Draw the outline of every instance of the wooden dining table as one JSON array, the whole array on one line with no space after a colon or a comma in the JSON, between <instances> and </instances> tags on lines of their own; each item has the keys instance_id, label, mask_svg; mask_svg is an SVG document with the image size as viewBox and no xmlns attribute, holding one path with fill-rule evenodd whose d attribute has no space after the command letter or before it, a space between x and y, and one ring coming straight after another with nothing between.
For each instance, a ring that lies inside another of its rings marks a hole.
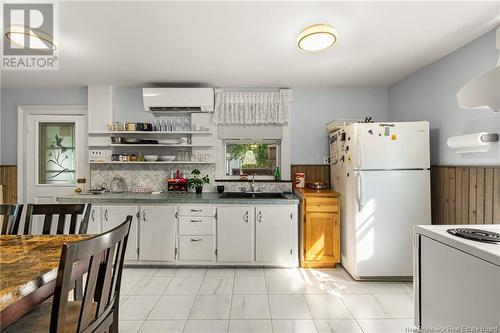
<instances>
[{"instance_id":1,"label":"wooden dining table","mask_svg":"<svg viewBox=\"0 0 500 333\"><path fill-rule=\"evenodd\" d=\"M90 238L93 235L1 235L0 240L0 321L2 329L8 326L46 300L54 294L55 284L62 247L63 243L70 243ZM73 277L77 278L82 276L86 271L83 267L73 269Z\"/></svg>"}]
</instances>

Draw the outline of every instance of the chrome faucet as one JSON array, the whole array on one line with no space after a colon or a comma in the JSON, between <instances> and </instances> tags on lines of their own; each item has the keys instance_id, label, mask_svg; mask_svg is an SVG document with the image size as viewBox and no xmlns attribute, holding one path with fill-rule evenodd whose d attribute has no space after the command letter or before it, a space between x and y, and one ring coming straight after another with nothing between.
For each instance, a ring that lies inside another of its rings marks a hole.
<instances>
[{"instance_id":1,"label":"chrome faucet","mask_svg":"<svg viewBox=\"0 0 500 333\"><path fill-rule=\"evenodd\" d=\"M255 174L253 174L252 176L251 191L249 191L253 193L256 192L255 183Z\"/></svg>"}]
</instances>

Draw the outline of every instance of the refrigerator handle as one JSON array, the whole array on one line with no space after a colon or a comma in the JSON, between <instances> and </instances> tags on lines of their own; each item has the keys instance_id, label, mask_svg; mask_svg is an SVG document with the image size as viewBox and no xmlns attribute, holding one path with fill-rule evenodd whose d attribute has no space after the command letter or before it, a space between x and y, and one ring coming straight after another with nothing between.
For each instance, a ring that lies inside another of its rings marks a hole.
<instances>
[{"instance_id":1,"label":"refrigerator handle","mask_svg":"<svg viewBox=\"0 0 500 333\"><path fill-rule=\"evenodd\" d=\"M358 205L358 209L360 213L362 209L362 177L360 172L356 172L356 188L355 186L356 192L356 200Z\"/></svg>"},{"instance_id":2,"label":"refrigerator handle","mask_svg":"<svg viewBox=\"0 0 500 333\"><path fill-rule=\"evenodd\" d=\"M362 154L360 142L360 138L358 136L356 139L356 168L359 169L361 168L362 160L361 162Z\"/></svg>"}]
</instances>

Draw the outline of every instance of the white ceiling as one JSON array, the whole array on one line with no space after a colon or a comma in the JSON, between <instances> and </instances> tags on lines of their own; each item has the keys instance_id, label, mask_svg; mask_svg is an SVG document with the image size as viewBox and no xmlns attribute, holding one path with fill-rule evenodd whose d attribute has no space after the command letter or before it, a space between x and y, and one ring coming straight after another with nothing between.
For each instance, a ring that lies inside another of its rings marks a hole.
<instances>
[{"instance_id":1,"label":"white ceiling","mask_svg":"<svg viewBox=\"0 0 500 333\"><path fill-rule=\"evenodd\" d=\"M500 2L219 2L114 2L60 2L60 69L56 71L3 71L2 86L13 87L83 86L91 84L111 84L119 86L181 85L202 85L226 87L322 87L345 86L385 86L397 81L496 27L500 22ZM332 24L340 34L338 43L323 53L315 54L302 53L296 48L295 39L303 27L319 22Z\"/></svg>"}]
</instances>

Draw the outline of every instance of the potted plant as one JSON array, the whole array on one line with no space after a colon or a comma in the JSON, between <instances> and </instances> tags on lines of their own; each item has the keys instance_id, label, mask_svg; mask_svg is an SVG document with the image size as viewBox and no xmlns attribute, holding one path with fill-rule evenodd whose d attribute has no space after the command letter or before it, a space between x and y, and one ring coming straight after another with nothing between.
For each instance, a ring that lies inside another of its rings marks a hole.
<instances>
[{"instance_id":1,"label":"potted plant","mask_svg":"<svg viewBox=\"0 0 500 333\"><path fill-rule=\"evenodd\" d=\"M195 188L196 194L202 194L203 184L208 184L210 180L209 179L208 175L206 175L202 177L200 177L200 172L198 169L194 169L191 173L192 177L188 179L189 187L191 188Z\"/></svg>"}]
</instances>

